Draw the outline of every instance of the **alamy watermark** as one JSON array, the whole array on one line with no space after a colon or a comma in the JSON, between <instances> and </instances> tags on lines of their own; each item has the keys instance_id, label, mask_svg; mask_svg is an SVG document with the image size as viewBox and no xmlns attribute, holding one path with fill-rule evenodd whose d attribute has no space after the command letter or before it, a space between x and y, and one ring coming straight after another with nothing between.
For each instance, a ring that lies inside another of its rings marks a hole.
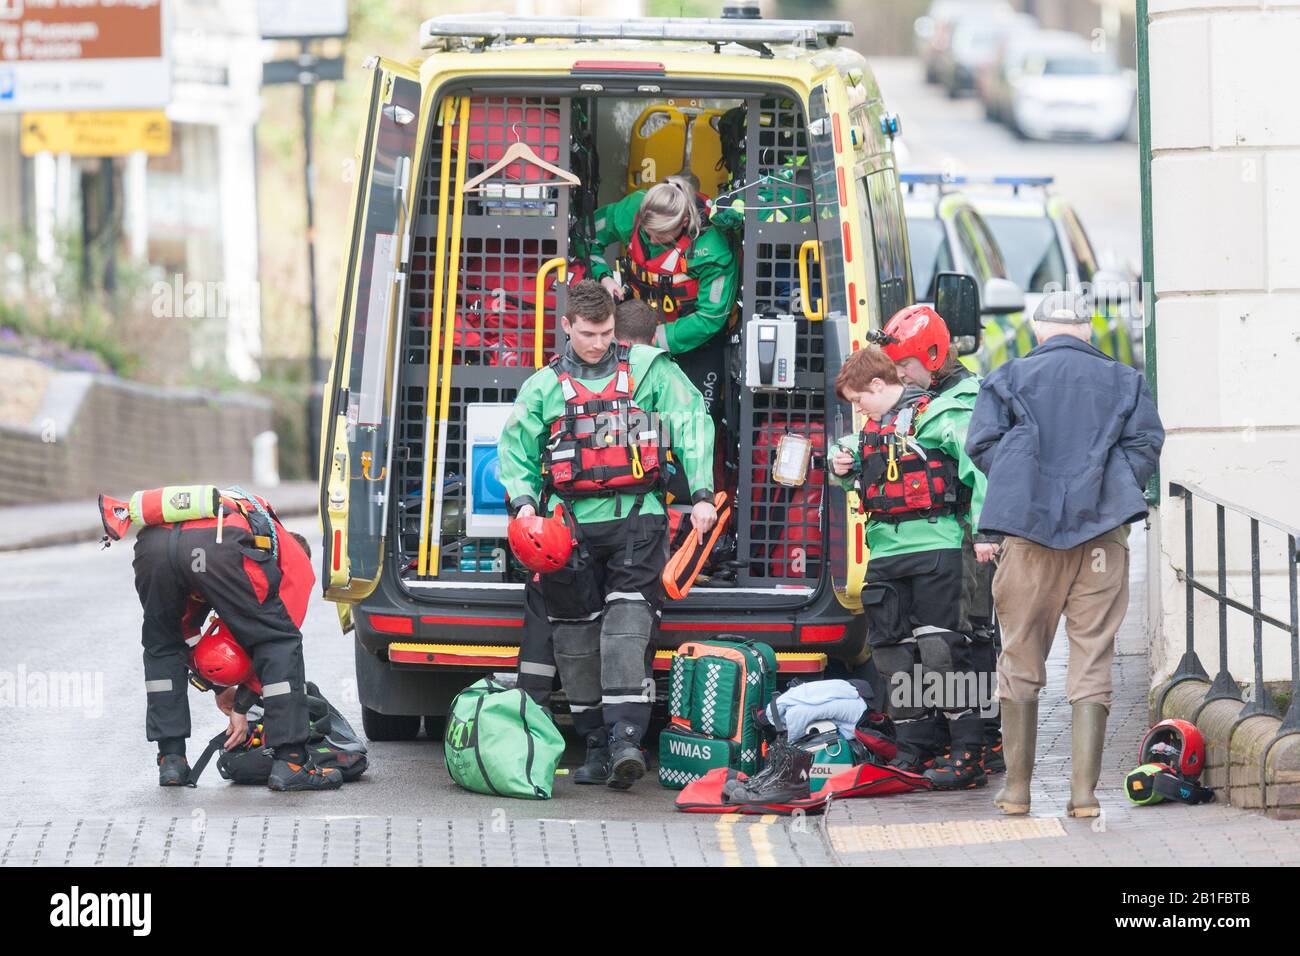
<instances>
[{"instance_id":1,"label":"alamy watermark","mask_svg":"<svg viewBox=\"0 0 1300 956\"><path fill-rule=\"evenodd\" d=\"M14 671L0 670L0 708L31 709L80 709L88 719L100 719L104 712L103 672L55 671L28 671L25 665L20 663Z\"/></svg>"},{"instance_id":2,"label":"alamy watermark","mask_svg":"<svg viewBox=\"0 0 1300 956\"><path fill-rule=\"evenodd\" d=\"M996 675L986 672L964 671L934 671L917 664L909 671L898 671L891 676L889 689L891 709L903 709L916 708L930 710L954 711L977 710L982 718L993 718L1000 712L996 692Z\"/></svg>"},{"instance_id":3,"label":"alamy watermark","mask_svg":"<svg viewBox=\"0 0 1300 956\"><path fill-rule=\"evenodd\" d=\"M159 280L151 286L151 311L155 318L224 318L234 315L255 315L260 313L260 283L255 281L247 283L187 280L182 273L174 273L170 280Z\"/></svg>"}]
</instances>

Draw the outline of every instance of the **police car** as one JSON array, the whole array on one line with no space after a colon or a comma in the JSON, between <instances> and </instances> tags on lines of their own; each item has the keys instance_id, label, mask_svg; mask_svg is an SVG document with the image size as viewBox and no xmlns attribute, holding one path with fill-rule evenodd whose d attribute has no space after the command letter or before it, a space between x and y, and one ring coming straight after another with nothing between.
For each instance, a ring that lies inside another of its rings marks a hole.
<instances>
[{"instance_id":1,"label":"police car","mask_svg":"<svg viewBox=\"0 0 1300 956\"><path fill-rule=\"evenodd\" d=\"M984 332L979 350L962 358L969 368L983 375L1006 360L1026 354L1037 344L1025 307L1025 292L1011 277L998 242L973 202L962 192L949 188L951 179L941 174L904 173L899 177L905 191L904 206L910 246L914 288L922 301L933 301L935 278L941 272L958 272L972 276L979 285Z\"/></svg>"},{"instance_id":2,"label":"police car","mask_svg":"<svg viewBox=\"0 0 1300 956\"><path fill-rule=\"evenodd\" d=\"M1067 200L1051 191L1052 177L996 177L988 179L958 178L1002 251L1009 277L1026 291L1025 313L1031 314L1046 291L1061 289L1082 293L1094 304L1092 343L1103 352L1133 366L1140 363L1142 350L1133 343L1141 333L1139 285L1119 272L1101 267L1079 215Z\"/></svg>"}]
</instances>

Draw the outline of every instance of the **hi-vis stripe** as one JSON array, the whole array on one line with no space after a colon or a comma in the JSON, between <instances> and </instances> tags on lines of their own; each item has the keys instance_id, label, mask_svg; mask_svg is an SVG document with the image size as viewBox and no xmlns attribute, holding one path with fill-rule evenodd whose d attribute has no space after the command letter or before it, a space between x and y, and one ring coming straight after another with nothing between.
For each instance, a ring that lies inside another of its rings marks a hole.
<instances>
[{"instance_id":1,"label":"hi-vis stripe","mask_svg":"<svg viewBox=\"0 0 1300 956\"><path fill-rule=\"evenodd\" d=\"M576 397L577 393L571 381L567 379L561 379L562 393L565 400L570 401Z\"/></svg>"},{"instance_id":2,"label":"hi-vis stripe","mask_svg":"<svg viewBox=\"0 0 1300 956\"><path fill-rule=\"evenodd\" d=\"M145 687L146 693L167 692L173 690L173 683L171 679L159 679L155 680L145 680Z\"/></svg>"},{"instance_id":3,"label":"hi-vis stripe","mask_svg":"<svg viewBox=\"0 0 1300 956\"><path fill-rule=\"evenodd\" d=\"M263 689L263 698L285 695L291 692L291 684L287 681L282 681L271 684L265 685Z\"/></svg>"},{"instance_id":4,"label":"hi-vis stripe","mask_svg":"<svg viewBox=\"0 0 1300 956\"><path fill-rule=\"evenodd\" d=\"M629 389L628 372L620 370L617 377L617 382L616 389L621 393L626 393Z\"/></svg>"},{"instance_id":5,"label":"hi-vis stripe","mask_svg":"<svg viewBox=\"0 0 1300 956\"><path fill-rule=\"evenodd\" d=\"M638 592L610 592L606 598L606 604L612 603L616 601L642 602L646 602L646 598Z\"/></svg>"}]
</instances>

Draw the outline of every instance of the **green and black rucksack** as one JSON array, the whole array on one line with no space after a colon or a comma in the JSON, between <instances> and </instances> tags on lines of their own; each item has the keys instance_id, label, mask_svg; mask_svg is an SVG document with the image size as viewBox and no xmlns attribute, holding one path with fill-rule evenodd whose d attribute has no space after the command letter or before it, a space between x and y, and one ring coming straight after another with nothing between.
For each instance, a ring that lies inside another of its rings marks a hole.
<instances>
[{"instance_id":1,"label":"green and black rucksack","mask_svg":"<svg viewBox=\"0 0 1300 956\"><path fill-rule=\"evenodd\" d=\"M688 642L680 646L672 659L669 682L669 726L661 732L659 740L659 781L664 787L680 789L716 767L731 767L751 775L762 767L762 736L759 716L775 694L777 667L776 653L768 645L723 637L717 640Z\"/></svg>"}]
</instances>

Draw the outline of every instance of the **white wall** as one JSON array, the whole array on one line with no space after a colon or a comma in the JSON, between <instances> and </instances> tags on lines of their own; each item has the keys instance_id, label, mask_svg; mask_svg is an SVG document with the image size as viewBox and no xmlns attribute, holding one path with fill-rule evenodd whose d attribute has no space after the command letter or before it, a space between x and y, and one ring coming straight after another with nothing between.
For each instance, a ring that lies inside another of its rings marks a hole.
<instances>
[{"instance_id":1,"label":"white wall","mask_svg":"<svg viewBox=\"0 0 1300 956\"><path fill-rule=\"evenodd\" d=\"M1159 406L1168 434L1161 465L1163 485L1180 480L1300 528L1300 218L1300 3L1262 4L1231 0L1149 0L1149 15L1154 265ZM1159 570L1159 586L1151 588L1153 678L1159 681L1176 667L1185 640L1184 521L1183 503L1165 496L1155 523L1150 568ZM1285 620L1289 617L1284 538L1264 530L1261 535L1265 609ZM1228 585L1238 599L1250 603L1249 522L1229 517ZM1194 511L1196 578L1215 583L1214 509L1205 505ZM1211 600L1196 598L1196 650L1211 675L1218 669L1218 612ZM1250 679L1252 629L1248 617L1229 611L1229 668L1238 680ZM1265 627L1265 680L1287 680L1291 674L1286 633Z\"/></svg>"}]
</instances>

